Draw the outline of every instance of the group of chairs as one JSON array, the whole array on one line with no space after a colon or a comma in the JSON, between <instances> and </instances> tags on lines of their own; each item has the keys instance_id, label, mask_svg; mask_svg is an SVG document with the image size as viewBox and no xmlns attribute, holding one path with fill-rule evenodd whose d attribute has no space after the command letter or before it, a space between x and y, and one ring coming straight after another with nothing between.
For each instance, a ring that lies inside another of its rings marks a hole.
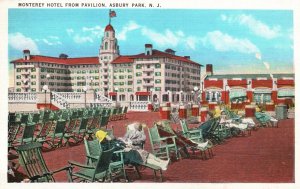
<instances>
[{"instance_id":1,"label":"group of chairs","mask_svg":"<svg viewBox=\"0 0 300 189\"><path fill-rule=\"evenodd\" d=\"M84 137L91 138L95 131L100 128L104 128L107 129L108 123L111 120L126 119L127 107L113 108L104 108L96 107L92 108L73 109L50 111L52 110L44 110L39 112L25 113L9 113L8 120L8 149L9 151L20 145L33 142L39 142L43 144L48 144L48 148L56 148L62 146L68 145L72 138L72 143L78 143L82 142Z\"/></svg>"},{"instance_id":2,"label":"group of chairs","mask_svg":"<svg viewBox=\"0 0 300 189\"><path fill-rule=\"evenodd\" d=\"M67 165L54 171L50 171L47 166L43 157L42 150L42 144L38 142L30 143L18 146L16 149L19 156L19 160L25 171L31 183L32 182L55 182L55 179L53 175L59 172L66 171L69 182L113 182L117 179L122 179L126 182L128 182L129 178L126 172L127 169L132 169L135 171L139 178L141 178L141 169L146 168L153 170L155 180L157 180L157 173L159 173L159 180L162 181L162 172L161 168L155 165L147 163L137 163L130 165L125 164L123 156L124 150L116 150L113 145L109 150L104 151L101 146L97 138L94 137L89 141L86 136L83 140L85 147L86 161L84 164L69 160ZM109 135L113 135L113 130L108 131ZM113 160L113 157L117 158L117 160ZM103 128L100 129L107 131Z\"/></svg>"},{"instance_id":3,"label":"group of chairs","mask_svg":"<svg viewBox=\"0 0 300 189\"><path fill-rule=\"evenodd\" d=\"M174 157L178 160L184 157L191 157L191 155L196 156L199 154L199 157L204 160L208 159L213 157L212 145L211 141L207 140L203 137L201 129L192 129L188 128L188 124L187 124L186 120L180 120L180 124L182 128L181 132L180 130L175 131L171 126L170 121L164 120L163 121L155 122L151 128L148 128L150 143L151 143L152 153L158 157L165 158L165 159Z\"/></svg>"}]
</instances>

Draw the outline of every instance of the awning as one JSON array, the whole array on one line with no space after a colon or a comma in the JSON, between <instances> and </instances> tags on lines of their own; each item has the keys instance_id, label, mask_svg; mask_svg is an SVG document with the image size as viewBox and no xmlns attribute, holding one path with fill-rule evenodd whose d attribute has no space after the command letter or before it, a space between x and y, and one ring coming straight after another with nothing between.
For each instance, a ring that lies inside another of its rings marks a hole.
<instances>
[{"instance_id":1,"label":"awning","mask_svg":"<svg viewBox=\"0 0 300 189\"><path fill-rule=\"evenodd\" d=\"M279 98L290 97L294 97L295 96L294 92L295 93L294 89L286 89L282 90L278 90L278 96Z\"/></svg>"},{"instance_id":2,"label":"awning","mask_svg":"<svg viewBox=\"0 0 300 189\"><path fill-rule=\"evenodd\" d=\"M240 89L232 89L234 90L230 90L229 95L230 99L236 99L241 98L246 96L246 90Z\"/></svg>"},{"instance_id":3,"label":"awning","mask_svg":"<svg viewBox=\"0 0 300 189\"><path fill-rule=\"evenodd\" d=\"M117 92L109 92L109 96L116 96L117 94Z\"/></svg>"},{"instance_id":4,"label":"awning","mask_svg":"<svg viewBox=\"0 0 300 189\"><path fill-rule=\"evenodd\" d=\"M140 96L149 96L150 94L150 92L136 92L135 95Z\"/></svg>"}]
</instances>

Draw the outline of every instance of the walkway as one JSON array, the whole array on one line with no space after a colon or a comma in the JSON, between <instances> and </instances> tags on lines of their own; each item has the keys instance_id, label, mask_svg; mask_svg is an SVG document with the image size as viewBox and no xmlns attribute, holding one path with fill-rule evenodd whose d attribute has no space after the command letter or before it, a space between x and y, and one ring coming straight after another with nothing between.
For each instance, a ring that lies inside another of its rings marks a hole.
<instances>
[{"instance_id":1,"label":"walkway","mask_svg":"<svg viewBox=\"0 0 300 189\"><path fill-rule=\"evenodd\" d=\"M257 131L252 132L251 136L231 138L227 140L224 144L219 145L214 148L214 158L204 161L200 159L183 159L173 163L169 166L168 170L164 172L164 182L168 182L211 183L227 183L231 182L248 183L292 183L295 181L294 168L294 119L287 119L279 122L279 128L261 128ZM66 147L43 153L47 164L50 170L52 170L67 165L67 160L73 160L84 163L85 161L85 155L84 144L77 145L79 146ZM159 116L157 112L143 113L134 113L132 112L127 114L127 120L109 122L109 126L114 126L116 137L122 136L125 132L125 125L134 121L139 121L144 122L151 127L153 122L158 120ZM138 183L145 182L153 182L153 176L151 171L146 169L142 173L142 179L137 179L134 174L129 174L133 181ZM65 173L58 173L55 177L58 182L66 182L67 178ZM145 149L150 151L151 148L148 140ZM23 171L20 167L18 171ZM177 124L172 126L176 128ZM146 135L148 139L148 133Z\"/></svg>"}]
</instances>

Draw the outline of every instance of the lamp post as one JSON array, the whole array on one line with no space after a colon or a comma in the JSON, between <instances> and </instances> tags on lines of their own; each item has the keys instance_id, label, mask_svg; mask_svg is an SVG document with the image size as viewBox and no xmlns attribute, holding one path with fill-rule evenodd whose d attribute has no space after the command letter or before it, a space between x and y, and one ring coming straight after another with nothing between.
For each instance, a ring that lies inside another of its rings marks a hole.
<instances>
[{"instance_id":1,"label":"lamp post","mask_svg":"<svg viewBox=\"0 0 300 189\"><path fill-rule=\"evenodd\" d=\"M182 102L182 98L183 92L181 89L180 94L180 102Z\"/></svg>"},{"instance_id":2,"label":"lamp post","mask_svg":"<svg viewBox=\"0 0 300 189\"><path fill-rule=\"evenodd\" d=\"M116 105L117 107L118 95L118 87L115 87L116 97Z\"/></svg>"},{"instance_id":3,"label":"lamp post","mask_svg":"<svg viewBox=\"0 0 300 189\"><path fill-rule=\"evenodd\" d=\"M45 93L45 109L46 107L46 101L47 103L46 94L48 89L48 85L44 85L43 88L43 89Z\"/></svg>"},{"instance_id":4,"label":"lamp post","mask_svg":"<svg viewBox=\"0 0 300 189\"><path fill-rule=\"evenodd\" d=\"M198 93L199 89L196 85L194 88L194 93L195 97L194 95L195 103L198 104Z\"/></svg>"},{"instance_id":5,"label":"lamp post","mask_svg":"<svg viewBox=\"0 0 300 189\"><path fill-rule=\"evenodd\" d=\"M83 89L85 95L84 96L84 106L86 109L86 95L88 88L87 86L84 86Z\"/></svg>"},{"instance_id":6,"label":"lamp post","mask_svg":"<svg viewBox=\"0 0 300 189\"><path fill-rule=\"evenodd\" d=\"M168 102L170 102L170 90L167 90L168 96Z\"/></svg>"}]
</instances>

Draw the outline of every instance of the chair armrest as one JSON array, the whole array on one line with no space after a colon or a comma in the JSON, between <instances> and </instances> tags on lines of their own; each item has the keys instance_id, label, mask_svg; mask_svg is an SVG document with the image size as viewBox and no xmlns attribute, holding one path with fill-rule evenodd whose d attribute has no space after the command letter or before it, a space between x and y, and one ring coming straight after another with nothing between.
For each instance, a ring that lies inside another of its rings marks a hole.
<instances>
[{"instance_id":1,"label":"chair armrest","mask_svg":"<svg viewBox=\"0 0 300 189\"><path fill-rule=\"evenodd\" d=\"M76 166L84 168L92 169L96 168L94 166L90 166L86 165L76 162L72 161L68 161L68 163L72 166Z\"/></svg>"},{"instance_id":2,"label":"chair armrest","mask_svg":"<svg viewBox=\"0 0 300 189\"><path fill-rule=\"evenodd\" d=\"M86 157L97 160L99 157L99 156L86 155Z\"/></svg>"},{"instance_id":3,"label":"chair armrest","mask_svg":"<svg viewBox=\"0 0 300 189\"><path fill-rule=\"evenodd\" d=\"M68 171L66 170L70 169L70 166L65 166L56 170L52 171L51 170L51 174L56 174L54 173L60 172L64 170Z\"/></svg>"}]
</instances>

